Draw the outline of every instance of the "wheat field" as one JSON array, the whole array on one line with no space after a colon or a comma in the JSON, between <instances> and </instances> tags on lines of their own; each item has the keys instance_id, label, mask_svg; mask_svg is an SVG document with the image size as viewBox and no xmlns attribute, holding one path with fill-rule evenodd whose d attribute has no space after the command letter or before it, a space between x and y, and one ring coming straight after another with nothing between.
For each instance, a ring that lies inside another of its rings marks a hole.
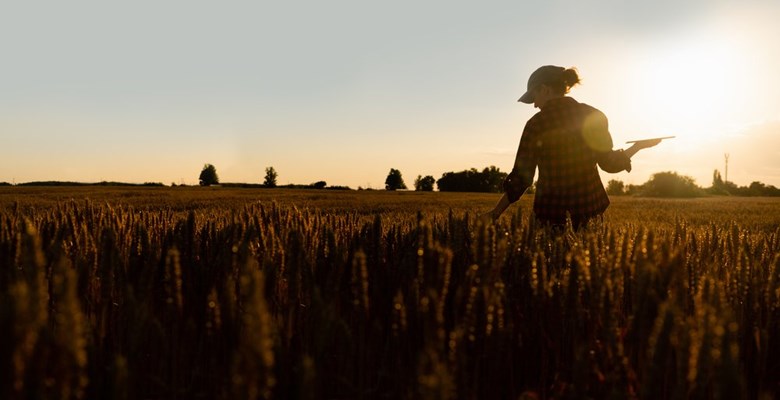
<instances>
[{"instance_id":1,"label":"wheat field","mask_svg":"<svg viewBox=\"0 0 780 400\"><path fill-rule=\"evenodd\" d=\"M0 188L0 399L604 399L740 399L774 399L780 392L780 205L778 199L717 197L686 200L615 198L603 221L579 232L554 232L530 219L531 198L524 198L495 224L481 224L476 217L498 200L495 194L205 188L8 188Z\"/></svg>"}]
</instances>

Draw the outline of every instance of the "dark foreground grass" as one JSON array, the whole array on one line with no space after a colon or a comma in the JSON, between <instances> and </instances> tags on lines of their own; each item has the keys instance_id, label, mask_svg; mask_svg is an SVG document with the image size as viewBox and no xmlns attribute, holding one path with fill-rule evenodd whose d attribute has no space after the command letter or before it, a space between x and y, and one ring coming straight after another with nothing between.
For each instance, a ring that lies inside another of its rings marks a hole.
<instances>
[{"instance_id":1,"label":"dark foreground grass","mask_svg":"<svg viewBox=\"0 0 780 400\"><path fill-rule=\"evenodd\" d=\"M666 398L774 398L780 382L780 201L769 199L708 198L693 200L615 199L603 222L579 233L554 233L529 221L530 200L525 199L495 225L480 225L474 216L490 207L498 195L430 193L347 192L208 188L11 188L0 188L0 366L0 398L236 398Z\"/></svg>"}]
</instances>

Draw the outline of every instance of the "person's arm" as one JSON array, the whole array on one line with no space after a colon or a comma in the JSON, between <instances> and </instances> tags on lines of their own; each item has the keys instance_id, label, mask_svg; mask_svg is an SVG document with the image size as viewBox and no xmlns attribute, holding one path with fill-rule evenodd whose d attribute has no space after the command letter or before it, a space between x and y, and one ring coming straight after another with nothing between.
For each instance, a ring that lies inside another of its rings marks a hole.
<instances>
[{"instance_id":1,"label":"person's arm","mask_svg":"<svg viewBox=\"0 0 780 400\"><path fill-rule=\"evenodd\" d=\"M593 150L596 155L596 160L600 168L606 172L611 173L616 173L624 171L631 172L631 158L640 150L654 146L660 143L661 139L639 141L629 148L624 150L612 150L613 142L608 127L608 121L605 115L598 110L594 110L585 120L583 128L583 137L588 146Z\"/></svg>"},{"instance_id":2,"label":"person's arm","mask_svg":"<svg viewBox=\"0 0 780 400\"><path fill-rule=\"evenodd\" d=\"M616 173L624 171L631 172L631 158L639 151L643 149L652 147L660 143L661 139L657 139L651 140L637 142L627 149L623 150L613 150L599 154L597 161L599 165L605 172L612 173Z\"/></svg>"},{"instance_id":3,"label":"person's arm","mask_svg":"<svg viewBox=\"0 0 780 400\"><path fill-rule=\"evenodd\" d=\"M512 170L508 175L503 184L503 188L505 192L491 211L481 216L492 221L497 220L508 207L513 203L517 201L533 182L533 178L536 170L537 162L533 146L534 140L532 140L534 130L532 121L526 124L518 149L514 165Z\"/></svg>"}]
</instances>

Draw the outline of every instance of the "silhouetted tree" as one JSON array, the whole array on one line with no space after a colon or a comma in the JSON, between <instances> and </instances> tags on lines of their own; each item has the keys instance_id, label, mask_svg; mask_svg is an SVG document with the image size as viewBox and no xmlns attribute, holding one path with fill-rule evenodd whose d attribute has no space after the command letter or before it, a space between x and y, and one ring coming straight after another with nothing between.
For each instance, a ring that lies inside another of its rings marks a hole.
<instances>
[{"instance_id":1,"label":"silhouetted tree","mask_svg":"<svg viewBox=\"0 0 780 400\"><path fill-rule=\"evenodd\" d=\"M312 188L317 189L324 189L327 185L328 184L324 181L319 181L312 184L311 185Z\"/></svg>"},{"instance_id":2,"label":"silhouetted tree","mask_svg":"<svg viewBox=\"0 0 780 400\"><path fill-rule=\"evenodd\" d=\"M401 172L398 170L391 168L385 182L386 190L408 189L407 188L403 180Z\"/></svg>"},{"instance_id":3,"label":"silhouetted tree","mask_svg":"<svg viewBox=\"0 0 780 400\"><path fill-rule=\"evenodd\" d=\"M203 169L200 174L199 178L199 182L201 186L208 186L212 185L219 184L219 180L216 169L212 164L205 164Z\"/></svg>"},{"instance_id":4,"label":"silhouetted tree","mask_svg":"<svg viewBox=\"0 0 780 400\"><path fill-rule=\"evenodd\" d=\"M758 181L753 181L749 186L737 186L734 182L728 181L730 182L724 182L723 189L717 192L714 187L708 188L708 192L712 194L724 194L738 196L780 196L780 189L777 188L771 185L767 185Z\"/></svg>"},{"instance_id":5,"label":"silhouetted tree","mask_svg":"<svg viewBox=\"0 0 780 400\"><path fill-rule=\"evenodd\" d=\"M763 183L758 181L753 181L749 186L745 187L739 187L737 194L744 196L776 196L780 195L780 190L772 185L767 185Z\"/></svg>"},{"instance_id":6,"label":"silhouetted tree","mask_svg":"<svg viewBox=\"0 0 780 400\"><path fill-rule=\"evenodd\" d=\"M754 181L748 187L750 196L759 196L764 195L764 194L766 190L766 185L760 182L756 181Z\"/></svg>"},{"instance_id":7,"label":"silhouetted tree","mask_svg":"<svg viewBox=\"0 0 780 400\"><path fill-rule=\"evenodd\" d=\"M670 197L695 197L703 195L702 189L697 186L692 178L687 176L679 175L675 172L661 172L652 175L651 179L644 184L642 190L642 194L647 196Z\"/></svg>"},{"instance_id":8,"label":"silhouetted tree","mask_svg":"<svg viewBox=\"0 0 780 400\"><path fill-rule=\"evenodd\" d=\"M273 166L269 167L268 166L265 170L266 173L263 185L270 188L275 188L277 185L277 179L278 175Z\"/></svg>"},{"instance_id":9,"label":"silhouetted tree","mask_svg":"<svg viewBox=\"0 0 780 400\"><path fill-rule=\"evenodd\" d=\"M770 185L765 188L765 192L762 194L765 196L780 196L780 188L778 188L772 185Z\"/></svg>"},{"instance_id":10,"label":"silhouetted tree","mask_svg":"<svg viewBox=\"0 0 780 400\"><path fill-rule=\"evenodd\" d=\"M606 190L607 194L612 195L621 195L625 194L624 192L624 188L625 186L623 182L619 180L610 180L608 183Z\"/></svg>"},{"instance_id":11,"label":"silhouetted tree","mask_svg":"<svg viewBox=\"0 0 780 400\"><path fill-rule=\"evenodd\" d=\"M494 166L484 168L481 172L474 168L458 172L445 172L440 179L436 181L438 187L440 191L470 192L502 192L502 184L507 175Z\"/></svg>"},{"instance_id":12,"label":"silhouetted tree","mask_svg":"<svg viewBox=\"0 0 780 400\"><path fill-rule=\"evenodd\" d=\"M482 172L483 178L487 184L486 189L487 192L503 192L503 182L508 174L502 172L496 167L491 165L490 167L486 167Z\"/></svg>"},{"instance_id":13,"label":"silhouetted tree","mask_svg":"<svg viewBox=\"0 0 780 400\"><path fill-rule=\"evenodd\" d=\"M721 187L725 184L720 173L716 168L713 173L713 179L712 186L715 187Z\"/></svg>"},{"instance_id":14,"label":"silhouetted tree","mask_svg":"<svg viewBox=\"0 0 780 400\"><path fill-rule=\"evenodd\" d=\"M725 184L719 171L716 168L713 173L713 177L712 186L706 189L707 192L711 194L722 195L726 195L730 194L726 184Z\"/></svg>"},{"instance_id":15,"label":"silhouetted tree","mask_svg":"<svg viewBox=\"0 0 780 400\"><path fill-rule=\"evenodd\" d=\"M625 186L625 191L623 192L627 195L637 195L641 194L642 189L644 185L642 185L629 184Z\"/></svg>"},{"instance_id":16,"label":"silhouetted tree","mask_svg":"<svg viewBox=\"0 0 780 400\"><path fill-rule=\"evenodd\" d=\"M424 177L420 175L415 179L414 185L416 191L433 191L433 187L435 182L435 178L429 175Z\"/></svg>"}]
</instances>

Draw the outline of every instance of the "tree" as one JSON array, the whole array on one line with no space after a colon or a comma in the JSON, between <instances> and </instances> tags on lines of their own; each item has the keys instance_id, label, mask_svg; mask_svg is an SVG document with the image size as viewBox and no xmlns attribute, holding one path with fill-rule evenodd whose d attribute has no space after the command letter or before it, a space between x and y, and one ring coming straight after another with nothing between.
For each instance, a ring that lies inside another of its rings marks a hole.
<instances>
[{"instance_id":1,"label":"tree","mask_svg":"<svg viewBox=\"0 0 780 400\"><path fill-rule=\"evenodd\" d=\"M747 191L749 196L763 196L767 192L767 188L765 184L761 183L763 182L753 181L749 186Z\"/></svg>"},{"instance_id":2,"label":"tree","mask_svg":"<svg viewBox=\"0 0 780 400\"><path fill-rule=\"evenodd\" d=\"M728 195L730 194L728 190L727 186L723 180L721 174L716 168L713 173L713 177L712 186L706 189L708 193L718 195Z\"/></svg>"},{"instance_id":3,"label":"tree","mask_svg":"<svg viewBox=\"0 0 780 400\"><path fill-rule=\"evenodd\" d=\"M312 188L317 189L324 189L327 185L326 181L319 181L312 184L311 185Z\"/></svg>"},{"instance_id":4,"label":"tree","mask_svg":"<svg viewBox=\"0 0 780 400\"><path fill-rule=\"evenodd\" d=\"M391 168L385 182L386 190L408 189L407 188L403 180L401 172L398 170Z\"/></svg>"},{"instance_id":5,"label":"tree","mask_svg":"<svg viewBox=\"0 0 780 400\"><path fill-rule=\"evenodd\" d=\"M419 174L415 181L414 185L416 191L433 191L433 186L435 182L435 178L430 175L423 177Z\"/></svg>"},{"instance_id":6,"label":"tree","mask_svg":"<svg viewBox=\"0 0 780 400\"><path fill-rule=\"evenodd\" d=\"M266 187L271 188L275 188L277 185L277 179L278 175L274 168L275 167L270 166L265 169L266 174L265 177L263 185Z\"/></svg>"},{"instance_id":7,"label":"tree","mask_svg":"<svg viewBox=\"0 0 780 400\"><path fill-rule=\"evenodd\" d=\"M501 172L499 168L492 165L483 169L482 173L484 184L485 184L484 191L489 192L498 193L503 191L503 183L508 174Z\"/></svg>"},{"instance_id":8,"label":"tree","mask_svg":"<svg viewBox=\"0 0 780 400\"><path fill-rule=\"evenodd\" d=\"M629 184L625 186L625 189L624 194L629 195L640 195L643 187L643 185L641 185Z\"/></svg>"},{"instance_id":9,"label":"tree","mask_svg":"<svg viewBox=\"0 0 780 400\"><path fill-rule=\"evenodd\" d=\"M219 184L219 180L216 169L213 165L209 164L205 164L200 174L199 178L199 182L201 186L207 186Z\"/></svg>"},{"instance_id":10,"label":"tree","mask_svg":"<svg viewBox=\"0 0 780 400\"><path fill-rule=\"evenodd\" d=\"M708 193L718 195L727 195L736 194L736 185L724 181L720 172L716 168L713 173L713 177L712 186L706 190Z\"/></svg>"},{"instance_id":11,"label":"tree","mask_svg":"<svg viewBox=\"0 0 780 400\"><path fill-rule=\"evenodd\" d=\"M780 195L780 190L771 185L767 185L758 181L754 181L748 186L738 186L733 182L729 181L727 182L722 180L719 172L716 169L713 178L713 183L712 187L705 189L709 194L720 195L749 196L776 196Z\"/></svg>"},{"instance_id":12,"label":"tree","mask_svg":"<svg viewBox=\"0 0 780 400\"><path fill-rule=\"evenodd\" d=\"M621 195L625 194L624 192L624 188L625 186L623 182L619 180L610 180L606 189L607 194L612 195Z\"/></svg>"},{"instance_id":13,"label":"tree","mask_svg":"<svg viewBox=\"0 0 780 400\"><path fill-rule=\"evenodd\" d=\"M668 197L695 197L703 195L702 189L697 186L693 178L687 176L679 175L675 172L661 172L652 175L651 179L646 182L642 188L642 194L647 196Z\"/></svg>"},{"instance_id":14,"label":"tree","mask_svg":"<svg viewBox=\"0 0 780 400\"><path fill-rule=\"evenodd\" d=\"M713 173L713 179L712 186L715 188L719 188L723 187L724 183L724 182L720 173L716 168Z\"/></svg>"},{"instance_id":15,"label":"tree","mask_svg":"<svg viewBox=\"0 0 780 400\"><path fill-rule=\"evenodd\" d=\"M438 187L440 191L468 192L492 192L496 193L502 191L503 182L507 175L494 166L484 168L481 172L473 168L459 172L445 172L440 179L436 181Z\"/></svg>"}]
</instances>

